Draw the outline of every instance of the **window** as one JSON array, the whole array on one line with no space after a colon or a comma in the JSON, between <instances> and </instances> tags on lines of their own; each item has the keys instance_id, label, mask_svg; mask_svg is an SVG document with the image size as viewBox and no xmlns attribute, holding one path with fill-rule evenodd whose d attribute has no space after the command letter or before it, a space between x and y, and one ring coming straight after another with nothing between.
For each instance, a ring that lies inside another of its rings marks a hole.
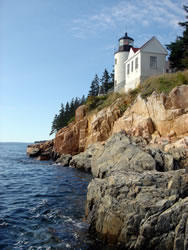
<instances>
[{"instance_id":1,"label":"window","mask_svg":"<svg viewBox=\"0 0 188 250\"><path fill-rule=\"evenodd\" d=\"M115 64L117 64L117 58L115 58Z\"/></svg>"},{"instance_id":2,"label":"window","mask_svg":"<svg viewBox=\"0 0 188 250\"><path fill-rule=\"evenodd\" d=\"M133 67L134 69L133 65L134 67L134 61L132 61L131 64L131 72L133 72Z\"/></svg>"},{"instance_id":3,"label":"window","mask_svg":"<svg viewBox=\"0 0 188 250\"><path fill-rule=\"evenodd\" d=\"M152 69L156 69L157 67L157 57L155 56L150 56L150 68Z\"/></svg>"},{"instance_id":4,"label":"window","mask_svg":"<svg viewBox=\"0 0 188 250\"><path fill-rule=\"evenodd\" d=\"M128 64L127 67L127 74L131 73L130 72L130 64Z\"/></svg>"},{"instance_id":5,"label":"window","mask_svg":"<svg viewBox=\"0 0 188 250\"><path fill-rule=\"evenodd\" d=\"M138 69L138 56L135 60L135 69Z\"/></svg>"}]
</instances>

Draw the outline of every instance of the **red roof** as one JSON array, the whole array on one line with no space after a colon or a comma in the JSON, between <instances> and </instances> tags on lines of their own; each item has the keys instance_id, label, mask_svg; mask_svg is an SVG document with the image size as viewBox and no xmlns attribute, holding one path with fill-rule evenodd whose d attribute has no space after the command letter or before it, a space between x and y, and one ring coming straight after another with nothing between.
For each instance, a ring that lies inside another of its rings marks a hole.
<instances>
[{"instance_id":1,"label":"red roof","mask_svg":"<svg viewBox=\"0 0 188 250\"><path fill-rule=\"evenodd\" d=\"M133 52L136 53L139 49L140 51L140 48L136 48L132 47Z\"/></svg>"}]
</instances>

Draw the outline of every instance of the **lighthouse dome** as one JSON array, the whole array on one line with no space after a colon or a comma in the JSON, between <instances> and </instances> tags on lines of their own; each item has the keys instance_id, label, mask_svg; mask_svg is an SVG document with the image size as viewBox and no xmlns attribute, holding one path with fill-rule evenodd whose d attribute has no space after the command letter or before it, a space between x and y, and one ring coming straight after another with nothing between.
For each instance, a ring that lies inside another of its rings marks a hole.
<instances>
[{"instance_id":1,"label":"lighthouse dome","mask_svg":"<svg viewBox=\"0 0 188 250\"><path fill-rule=\"evenodd\" d=\"M125 36L121 37L118 41L119 41L119 51L130 51L130 48L134 46L134 39L128 36L126 31Z\"/></svg>"}]
</instances>

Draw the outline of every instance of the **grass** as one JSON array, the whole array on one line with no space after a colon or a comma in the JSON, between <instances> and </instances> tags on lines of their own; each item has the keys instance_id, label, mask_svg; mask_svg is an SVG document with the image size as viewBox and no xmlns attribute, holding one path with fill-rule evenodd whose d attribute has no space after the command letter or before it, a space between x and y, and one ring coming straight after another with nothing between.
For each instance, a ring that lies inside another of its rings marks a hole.
<instances>
[{"instance_id":1,"label":"grass","mask_svg":"<svg viewBox=\"0 0 188 250\"><path fill-rule=\"evenodd\" d=\"M180 72L168 74L164 74L159 76L154 76L149 78L138 88L138 92L140 93L143 98L145 98L151 95L153 91L156 91L158 93L162 93L169 94L172 89L177 86L183 85L188 85L188 71L183 71L185 72Z\"/></svg>"},{"instance_id":2,"label":"grass","mask_svg":"<svg viewBox=\"0 0 188 250\"><path fill-rule=\"evenodd\" d=\"M138 95L139 94L143 97L141 98L146 98L151 95L154 91L160 94L162 92L168 95L173 88L177 86L183 85L188 85L188 71L183 71L185 72L180 72L160 75L158 76L153 76L149 78L137 88L133 90L132 90L125 94L126 93L112 93L107 95L94 97L88 97L86 104L88 108L88 113L91 114L96 113L103 109L108 107L114 103L116 102L116 105L119 106L121 114L123 114L126 109L132 104Z\"/></svg>"}]
</instances>

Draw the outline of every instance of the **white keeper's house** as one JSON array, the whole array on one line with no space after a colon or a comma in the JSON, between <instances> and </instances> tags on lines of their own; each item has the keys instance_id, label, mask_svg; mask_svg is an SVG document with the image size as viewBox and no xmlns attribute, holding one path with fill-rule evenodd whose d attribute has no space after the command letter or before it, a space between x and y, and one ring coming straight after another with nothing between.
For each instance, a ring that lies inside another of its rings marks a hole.
<instances>
[{"instance_id":1,"label":"white keeper's house","mask_svg":"<svg viewBox=\"0 0 188 250\"><path fill-rule=\"evenodd\" d=\"M142 46L139 48L134 48L134 40L125 33L125 36L119 39L119 45L117 50L114 55L115 62L114 63L114 71L115 75L114 82L114 92L127 92L132 89L134 89L141 83L150 76L164 73L167 71L166 67L167 63L166 61L166 57L168 53L167 51L161 44L156 37L153 37Z\"/></svg>"}]
</instances>

